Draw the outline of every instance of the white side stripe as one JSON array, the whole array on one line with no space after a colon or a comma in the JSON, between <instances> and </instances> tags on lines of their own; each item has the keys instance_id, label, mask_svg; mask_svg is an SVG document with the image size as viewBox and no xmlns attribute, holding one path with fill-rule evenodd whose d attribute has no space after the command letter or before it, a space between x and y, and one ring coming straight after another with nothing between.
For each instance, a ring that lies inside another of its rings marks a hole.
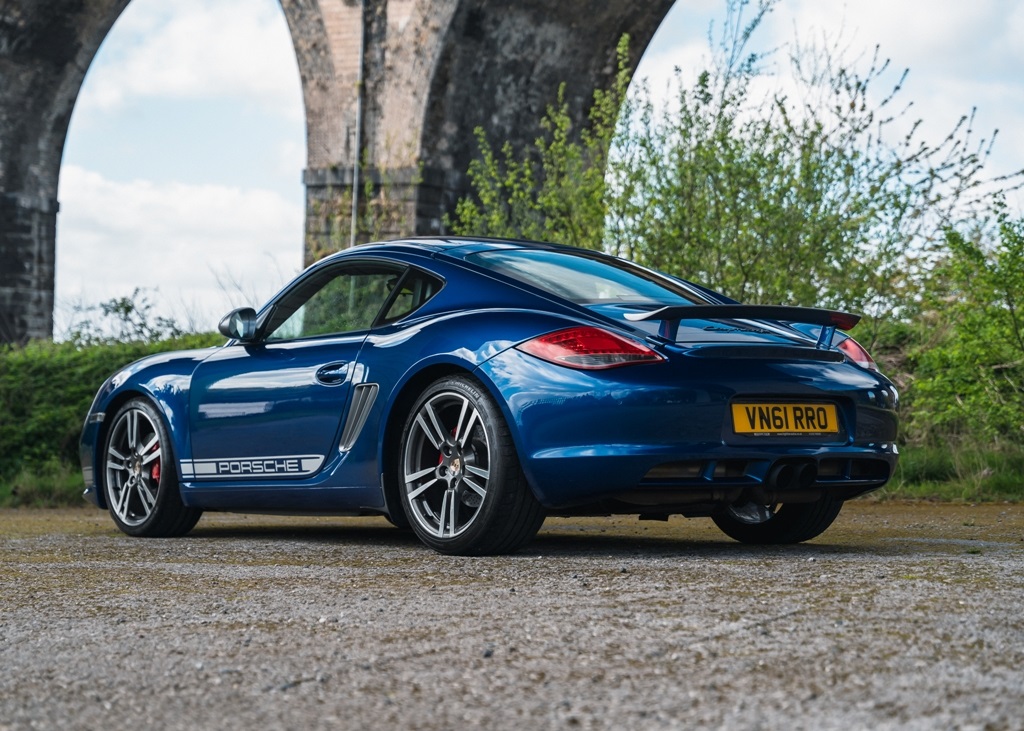
<instances>
[{"instance_id":1,"label":"white side stripe","mask_svg":"<svg viewBox=\"0 0 1024 731\"><path fill-rule=\"evenodd\" d=\"M322 455L287 455L279 456L191 460L181 460L180 465L183 479L241 479L248 478L265 479L283 476L294 477L308 476L316 473L325 461Z\"/></svg>"}]
</instances>

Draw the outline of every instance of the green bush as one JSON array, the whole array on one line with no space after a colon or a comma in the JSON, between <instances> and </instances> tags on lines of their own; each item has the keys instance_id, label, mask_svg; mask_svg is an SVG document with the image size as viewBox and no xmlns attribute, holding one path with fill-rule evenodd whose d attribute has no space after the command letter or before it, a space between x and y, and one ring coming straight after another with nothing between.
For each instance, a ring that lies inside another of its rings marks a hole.
<instances>
[{"instance_id":1,"label":"green bush","mask_svg":"<svg viewBox=\"0 0 1024 731\"><path fill-rule=\"evenodd\" d=\"M1005 445L998 447L981 444L962 444L938 446L913 445L902 448L899 465L892 481L881 494L885 497L911 499L957 500L973 502L1009 500L1018 501L1024 499L1024 446Z\"/></svg>"},{"instance_id":2,"label":"green bush","mask_svg":"<svg viewBox=\"0 0 1024 731\"><path fill-rule=\"evenodd\" d=\"M82 504L83 482L82 474L78 465L72 465L53 458L41 463L34 463L29 467L24 467L8 480L0 480L0 506L45 507L56 507Z\"/></svg>"},{"instance_id":3,"label":"green bush","mask_svg":"<svg viewBox=\"0 0 1024 731\"><path fill-rule=\"evenodd\" d=\"M596 94L586 128L576 128L561 97L541 121L545 133L524 151L495 146L477 129L480 154L467 171L474 195L460 201L451 227L458 233L534 238L605 250L702 284L743 302L830 306L868 314L855 336L870 349L896 316L909 319L917 311L922 282L943 241L944 226L976 224L990 215L985 174L990 140L974 138L968 114L938 144L924 140L899 97L904 75L894 77L880 52L848 62L842 46L789 45L790 89L763 93L776 53L751 51L757 30L777 0L730 0L720 42L708 67L691 84L678 75L667 104L656 103L643 81L627 93L627 45L619 44L619 74L609 90ZM742 15L752 8L754 17L747 23Z\"/></svg>"},{"instance_id":4,"label":"green bush","mask_svg":"<svg viewBox=\"0 0 1024 731\"><path fill-rule=\"evenodd\" d=\"M0 481L7 485L5 492L10 493L12 480L20 474L23 484L27 475L52 475L59 471L53 465L63 465L78 470L78 442L85 415L97 390L106 378L123 366L147 355L162 351L209 346L223 341L221 337L207 334L187 336L155 343L136 342L81 346L71 343L32 342L23 347L0 346Z\"/></svg>"},{"instance_id":5,"label":"green bush","mask_svg":"<svg viewBox=\"0 0 1024 731\"><path fill-rule=\"evenodd\" d=\"M36 342L22 348L0 348L0 505L49 506L81 504L82 479L78 462L77 446L83 419L95 393L105 378L124 365L146 355L169 350L209 346L221 342L218 335L193 335L156 343L123 343L81 347L68 343L59 344ZM936 446L916 445L904 446L896 475L880 497L979 501L1024 499L1024 445L1003 444L997 447L983 442Z\"/></svg>"},{"instance_id":6,"label":"green bush","mask_svg":"<svg viewBox=\"0 0 1024 731\"><path fill-rule=\"evenodd\" d=\"M948 443L952 439L1024 446L1024 220L1013 220L1000 213L997 241L973 240L952 229L947 234L948 255L934 273L928 295L930 310L925 312L919 327L922 335L931 335L922 341L910 364L916 376L908 395L910 434L923 441Z\"/></svg>"}]
</instances>

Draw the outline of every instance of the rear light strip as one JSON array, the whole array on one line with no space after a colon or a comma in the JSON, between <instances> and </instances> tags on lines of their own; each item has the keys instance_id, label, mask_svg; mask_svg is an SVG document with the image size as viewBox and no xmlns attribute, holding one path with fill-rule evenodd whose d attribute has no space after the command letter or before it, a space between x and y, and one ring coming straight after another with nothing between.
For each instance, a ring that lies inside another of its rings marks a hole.
<instances>
[{"instance_id":1,"label":"rear light strip","mask_svg":"<svg viewBox=\"0 0 1024 731\"><path fill-rule=\"evenodd\" d=\"M878 367L874 360L866 350L855 340L851 337L847 337L836 346L851 360L856 364L869 370L878 371Z\"/></svg>"},{"instance_id":2,"label":"rear light strip","mask_svg":"<svg viewBox=\"0 0 1024 731\"><path fill-rule=\"evenodd\" d=\"M665 359L654 350L639 342L600 328L588 326L578 326L557 331L531 339L517 346L519 350L551 363L575 369L588 370L598 370L638 364L660 362Z\"/></svg>"}]
</instances>

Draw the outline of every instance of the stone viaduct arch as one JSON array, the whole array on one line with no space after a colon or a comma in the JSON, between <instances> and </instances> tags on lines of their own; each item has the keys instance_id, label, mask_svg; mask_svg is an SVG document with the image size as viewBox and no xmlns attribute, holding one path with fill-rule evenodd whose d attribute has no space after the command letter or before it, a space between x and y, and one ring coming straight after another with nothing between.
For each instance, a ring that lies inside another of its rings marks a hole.
<instances>
[{"instance_id":1,"label":"stone viaduct arch","mask_svg":"<svg viewBox=\"0 0 1024 731\"><path fill-rule=\"evenodd\" d=\"M397 194L399 213L392 234L440 232L442 216L464 191L464 174L475 151L472 129L481 124L496 139L507 139L520 148L538 136L537 123L563 81L572 115L582 121L594 89L607 85L615 71L614 46L623 33L631 34L633 68L674 0L307 0L280 0L291 32L301 75L307 126L307 242L340 239L337 223L318 212L351 189L355 163L386 179ZM58 175L70 117L84 76L102 41L130 0L0 0L0 343L51 337L52 322Z\"/></svg>"}]
</instances>

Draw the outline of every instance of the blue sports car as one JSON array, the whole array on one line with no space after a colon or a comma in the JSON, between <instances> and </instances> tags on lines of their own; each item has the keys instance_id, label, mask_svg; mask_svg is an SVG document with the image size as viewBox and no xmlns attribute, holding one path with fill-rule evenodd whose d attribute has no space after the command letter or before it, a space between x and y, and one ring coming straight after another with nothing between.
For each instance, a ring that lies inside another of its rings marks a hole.
<instances>
[{"instance_id":1,"label":"blue sports car","mask_svg":"<svg viewBox=\"0 0 1024 731\"><path fill-rule=\"evenodd\" d=\"M221 347L156 355L127 366L103 383L86 418L80 451L88 500L109 511L118 528L134 536L178 536L189 532L204 511L386 516L439 552L454 554L512 553L532 539L547 515L639 514L640 518L709 517L730 537L747 543L792 543L814 538L834 521L844 501L885 485L896 465L897 393L862 347L843 332L858 323L857 315L821 309L743 305L702 287L602 253L537 243L447 237L360 246L328 257L308 268L261 309L235 309L219 325L228 342Z\"/></svg>"}]
</instances>

